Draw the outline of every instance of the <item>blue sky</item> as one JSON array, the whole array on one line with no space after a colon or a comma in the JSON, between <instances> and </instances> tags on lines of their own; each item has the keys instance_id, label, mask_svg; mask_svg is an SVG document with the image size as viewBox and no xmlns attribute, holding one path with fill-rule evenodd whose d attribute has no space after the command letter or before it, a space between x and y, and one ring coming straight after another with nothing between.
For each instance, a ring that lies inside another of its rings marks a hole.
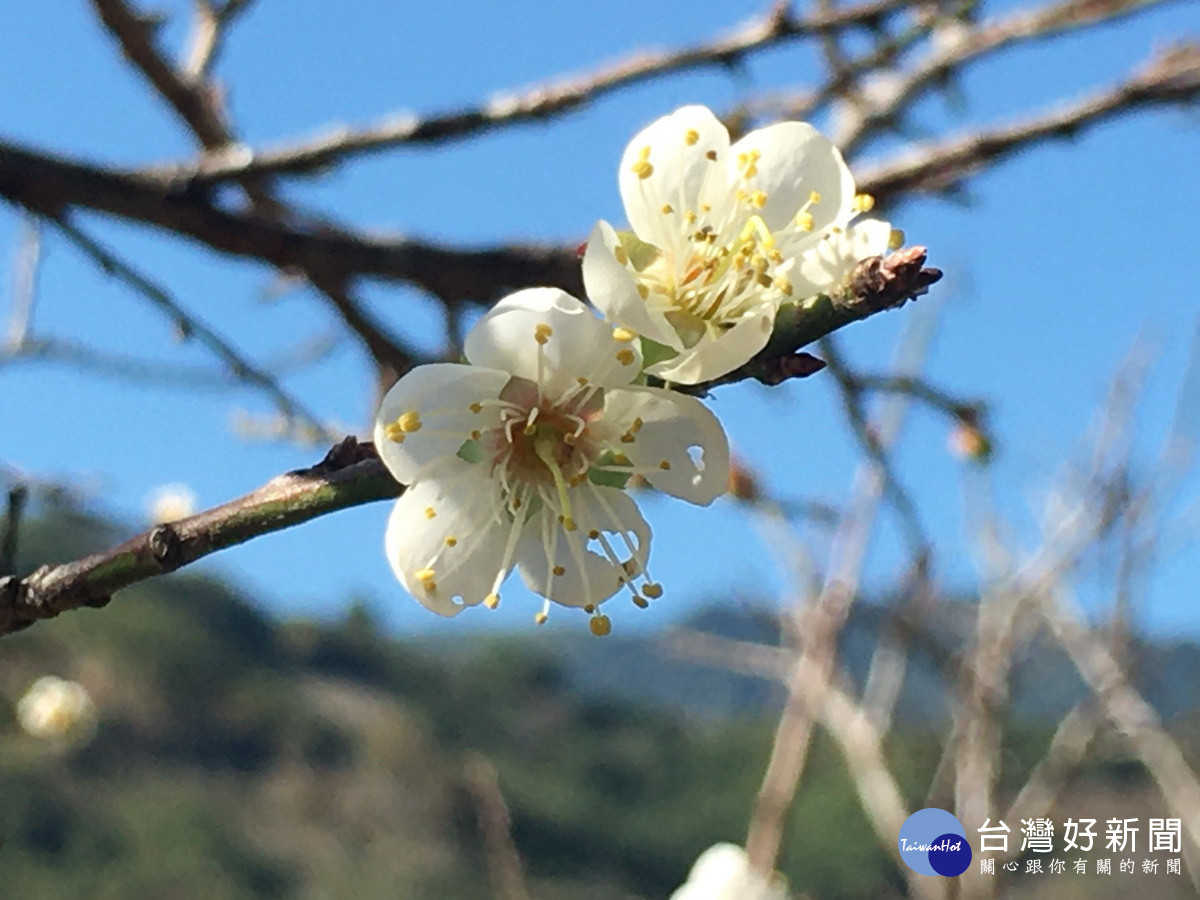
<instances>
[{"instance_id":1,"label":"blue sky","mask_svg":"<svg viewBox=\"0 0 1200 900\"><path fill-rule=\"evenodd\" d=\"M922 198L891 216L948 276L921 307L940 306L941 318L927 373L949 391L991 401L1000 442L995 489L1019 541L1031 542L1034 514L1063 461L1078 449L1119 360L1141 339L1156 357L1142 412L1141 464L1149 468L1170 416L1200 311L1193 264L1198 237L1200 120L1176 110L1139 113L1071 141L1040 147L971 182L969 205ZM555 9L532 3L442 5L259 0L232 36L220 66L235 122L250 145L266 146L403 111L442 111L600 65L639 49L703 41L761 10L757 3L614 2ZM676 76L616 93L551 125L531 125L470 141L380 154L287 187L289 198L352 223L464 243L533 239L579 242L597 217L622 221L615 166L627 141L644 124L686 102L726 109L752 92L800 89L820 71L810 49L790 45L763 53L738 77L715 71ZM50 364L0 368L0 458L36 476L69 478L90 488L99 504L140 527L145 495L162 482L188 482L207 507L320 457L321 449L245 442L229 426L235 409L269 413L268 401L250 391L195 391L110 381ZM184 130L124 65L85 3L6 6L0 17L0 135L103 162L134 165L188 158L193 148ZM375 504L249 543L201 566L230 575L284 614L336 616L350 593L367 597L391 626L404 633L527 624L537 604L516 594L497 612L471 611L449 624L422 609L393 581L381 551L387 504ZM965 111L934 100L921 105L920 120L934 132L1000 121L1109 85L1172 39L1200 32L1198 6L1177 3L1133 20L1003 54L972 67L964 79ZM330 313L301 288L280 293L274 272L124 223L84 216L80 221L253 358L265 362L337 326ZM644 504L655 533L653 567L669 594L646 613L614 600L616 628L660 626L688 613L697 599L777 595L784 579L752 518L726 501L706 510L648 497ZM780 493L844 501L855 459L827 377L768 391L751 385L720 389L712 400L736 447ZM175 343L169 323L121 285L108 280L59 237L47 234L35 320L36 331L179 366L215 366L201 347ZM911 419L899 466L942 550L937 569L947 585L968 585L974 572L963 537L962 465L946 452L946 420L919 410ZM353 345L345 341L326 361L287 379L287 386L323 414L362 431L371 415L371 371ZM1200 559L1194 539L1176 547L1143 598L1138 616L1153 631L1200 635L1195 605ZM439 310L404 286L369 284L363 291L374 311L421 348L437 351L442 337ZM897 336L919 310L910 306L843 331L842 347L851 359L874 371L887 365ZM21 217L7 206L0 211L0 312L6 321ZM868 586L887 587L898 563L896 532L885 522L866 573ZM173 15L163 38L178 47L188 5L165 1L156 7ZM855 164L886 156L894 141L869 148ZM1179 500L1197 500L1194 479Z\"/></svg>"}]
</instances>

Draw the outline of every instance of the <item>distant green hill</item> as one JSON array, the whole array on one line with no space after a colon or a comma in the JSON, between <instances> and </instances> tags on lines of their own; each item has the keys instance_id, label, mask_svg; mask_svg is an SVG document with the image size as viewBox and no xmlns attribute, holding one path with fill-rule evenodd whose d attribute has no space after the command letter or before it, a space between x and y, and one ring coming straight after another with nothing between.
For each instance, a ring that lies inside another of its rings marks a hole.
<instances>
[{"instance_id":1,"label":"distant green hill","mask_svg":"<svg viewBox=\"0 0 1200 900\"><path fill-rule=\"evenodd\" d=\"M182 574L133 586L106 609L74 612L0 641L0 896L37 898L478 898L492 897L472 778L481 758L495 767L535 898L663 898L682 881L696 854L715 841L741 839L768 753L779 689L764 681L676 660L653 638L561 636L549 648L525 634L418 644L384 636L364 607L351 605L338 623L274 622L219 580ZM820 897L898 897L903 881L874 839L836 752L819 738L796 804L782 864L796 888ZM949 628L944 646L916 650L899 711L903 726L887 745L909 805L920 805L939 753L936 726L944 711L944 683L934 659L953 655L960 641ZM85 682L102 712L98 731L84 746L52 748L18 732L12 706L33 679L49 672ZM1005 755L1006 779L1018 778L1036 760L1050 734L1043 717L1071 702L1072 688L1058 676L1060 663L1031 658L1019 675L1018 708L1029 721L1016 727ZM75 557L117 538L110 524L63 506L30 521L22 534L22 565ZM1146 648L1154 699L1165 711L1182 714L1192 708L1178 678L1196 678L1196 648ZM693 627L744 640L776 640L776 626L763 613L716 607L697 615ZM884 618L881 609L863 605L852 619L845 642L850 668L861 674ZM1126 784L1145 785L1142 775L1125 767ZM1100 759L1091 778L1113 778Z\"/></svg>"}]
</instances>

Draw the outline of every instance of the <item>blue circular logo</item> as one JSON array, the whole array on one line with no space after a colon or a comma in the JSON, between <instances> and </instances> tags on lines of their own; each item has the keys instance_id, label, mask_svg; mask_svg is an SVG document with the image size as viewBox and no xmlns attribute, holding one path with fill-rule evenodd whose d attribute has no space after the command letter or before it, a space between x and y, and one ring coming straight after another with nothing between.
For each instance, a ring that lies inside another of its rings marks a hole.
<instances>
[{"instance_id":1,"label":"blue circular logo","mask_svg":"<svg viewBox=\"0 0 1200 900\"><path fill-rule=\"evenodd\" d=\"M899 851L905 863L914 871L924 875L952 877L962 874L970 865L973 854L964 829L956 817L947 811L935 808L927 808L911 814L901 827L898 840Z\"/></svg>"}]
</instances>

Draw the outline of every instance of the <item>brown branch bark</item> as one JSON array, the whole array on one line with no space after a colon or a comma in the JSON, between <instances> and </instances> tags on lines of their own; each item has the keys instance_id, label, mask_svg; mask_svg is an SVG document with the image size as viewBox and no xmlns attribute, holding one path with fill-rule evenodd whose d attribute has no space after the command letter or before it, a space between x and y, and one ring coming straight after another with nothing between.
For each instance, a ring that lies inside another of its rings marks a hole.
<instances>
[{"instance_id":1,"label":"brown branch bark","mask_svg":"<svg viewBox=\"0 0 1200 900\"><path fill-rule=\"evenodd\" d=\"M714 66L733 66L753 52L801 38L831 34L847 28L871 25L912 4L912 0L870 0L851 6L822 10L804 17L794 16L787 3L776 3L769 12L742 25L731 35L680 50L644 52L586 75L570 77L520 93L502 94L478 106L423 117L397 114L378 124L359 129L341 128L319 138L261 152L212 154L197 163L173 167L170 172L204 183L235 180L251 175L310 173L331 167L353 157L406 145L437 143L470 137L497 128L553 118L621 88L676 73Z\"/></svg>"},{"instance_id":2,"label":"brown branch bark","mask_svg":"<svg viewBox=\"0 0 1200 900\"><path fill-rule=\"evenodd\" d=\"M12 575L0 579L0 637L71 609L106 606L113 592L147 578L168 573L215 552L259 536L309 521L318 516L364 503L396 497L403 491L376 457L373 446L346 437L315 466L281 475L249 494L218 507L177 522L159 525L112 549L73 562L43 566L22 579Z\"/></svg>"},{"instance_id":3,"label":"brown branch bark","mask_svg":"<svg viewBox=\"0 0 1200 900\"><path fill-rule=\"evenodd\" d=\"M1200 100L1200 43L1183 43L1158 54L1131 78L1107 90L1048 114L1009 126L985 131L919 149L894 161L866 171L861 180L862 189L884 202L892 202L914 193L946 191L958 187L965 178L1031 145L1047 139L1076 137L1083 131L1127 112L1146 107L1191 103Z\"/></svg>"}]
</instances>

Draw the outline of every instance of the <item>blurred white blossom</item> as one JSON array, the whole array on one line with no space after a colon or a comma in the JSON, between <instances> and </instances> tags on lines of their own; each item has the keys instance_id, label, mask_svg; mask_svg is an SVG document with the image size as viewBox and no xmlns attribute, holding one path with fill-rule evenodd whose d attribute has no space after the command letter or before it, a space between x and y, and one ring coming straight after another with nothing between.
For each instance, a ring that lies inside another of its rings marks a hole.
<instances>
[{"instance_id":1,"label":"blurred white blossom","mask_svg":"<svg viewBox=\"0 0 1200 900\"><path fill-rule=\"evenodd\" d=\"M51 676L43 676L33 683L17 705L17 718L22 728L31 736L43 739L58 739L66 737L80 737L90 732L96 721L96 710L90 694L80 683Z\"/></svg>"},{"instance_id":2,"label":"blurred white blossom","mask_svg":"<svg viewBox=\"0 0 1200 900\"><path fill-rule=\"evenodd\" d=\"M171 483L156 487L148 497L147 506L151 520L156 523L174 522L194 514L197 504L197 495L188 485L181 483Z\"/></svg>"},{"instance_id":3,"label":"blurred white blossom","mask_svg":"<svg viewBox=\"0 0 1200 900\"><path fill-rule=\"evenodd\" d=\"M744 848L733 844L719 843L705 850L693 866L685 883L671 895L670 900L788 900L786 881L776 872L766 881L751 869Z\"/></svg>"}]
</instances>

